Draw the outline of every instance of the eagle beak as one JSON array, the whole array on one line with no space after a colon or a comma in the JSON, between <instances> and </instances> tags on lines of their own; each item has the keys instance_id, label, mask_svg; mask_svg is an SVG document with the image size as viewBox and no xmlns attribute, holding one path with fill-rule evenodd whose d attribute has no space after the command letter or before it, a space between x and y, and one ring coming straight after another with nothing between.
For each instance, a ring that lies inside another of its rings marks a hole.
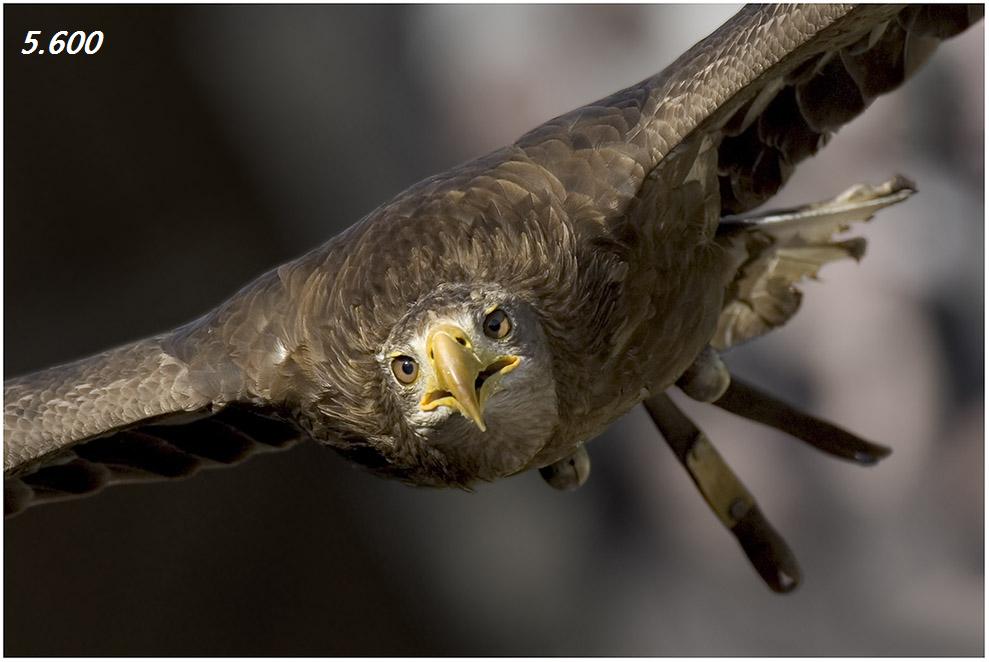
<instances>
[{"instance_id":1,"label":"eagle beak","mask_svg":"<svg viewBox=\"0 0 989 662\"><path fill-rule=\"evenodd\" d=\"M478 357L467 334L454 325L443 325L432 332L427 341L428 355L434 370L434 377L420 403L421 410L428 411L443 406L449 406L474 422L482 432L486 431L483 415L483 406L497 381L519 364L520 358L512 356L502 356L487 364Z\"/></svg>"}]
</instances>

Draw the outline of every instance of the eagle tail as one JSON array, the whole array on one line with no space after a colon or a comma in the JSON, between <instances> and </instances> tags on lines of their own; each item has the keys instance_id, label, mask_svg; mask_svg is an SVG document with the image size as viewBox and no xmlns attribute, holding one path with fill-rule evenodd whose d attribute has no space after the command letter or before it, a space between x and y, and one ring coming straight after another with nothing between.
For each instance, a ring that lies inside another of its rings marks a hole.
<instances>
[{"instance_id":1,"label":"eagle tail","mask_svg":"<svg viewBox=\"0 0 989 662\"><path fill-rule=\"evenodd\" d=\"M740 266L727 289L723 307L711 346L721 351L760 336L788 321L798 310L803 295L796 285L805 278L815 278L822 265L847 258L858 260L865 254L866 241L863 237L835 238L837 234L847 231L852 223L869 221L877 211L906 199L916 191L914 184L902 176L897 176L877 186L856 185L830 200L792 209L769 212L749 217L728 217L720 221L718 239L738 256Z\"/></svg>"}]
</instances>

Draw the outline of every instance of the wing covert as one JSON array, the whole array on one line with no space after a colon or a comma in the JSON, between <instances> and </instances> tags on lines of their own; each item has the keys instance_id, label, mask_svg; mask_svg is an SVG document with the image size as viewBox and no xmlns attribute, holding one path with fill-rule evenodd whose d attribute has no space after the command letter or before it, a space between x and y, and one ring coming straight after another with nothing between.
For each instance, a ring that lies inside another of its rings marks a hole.
<instances>
[{"instance_id":1,"label":"wing covert","mask_svg":"<svg viewBox=\"0 0 989 662\"><path fill-rule=\"evenodd\" d=\"M208 385L190 376L188 365L163 349L166 336L158 336L107 351L88 358L4 382L4 475L15 474L78 442L128 427L145 420L208 409L216 395Z\"/></svg>"}]
</instances>

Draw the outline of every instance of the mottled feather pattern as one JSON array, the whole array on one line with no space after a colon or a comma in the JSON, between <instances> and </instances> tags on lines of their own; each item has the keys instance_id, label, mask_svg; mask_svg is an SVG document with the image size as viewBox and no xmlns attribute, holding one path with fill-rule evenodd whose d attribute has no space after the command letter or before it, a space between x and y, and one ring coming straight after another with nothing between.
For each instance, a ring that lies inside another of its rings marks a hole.
<instances>
[{"instance_id":1,"label":"mottled feather pattern","mask_svg":"<svg viewBox=\"0 0 989 662\"><path fill-rule=\"evenodd\" d=\"M189 380L187 367L161 349L161 338L152 338L128 346L108 351L94 357L5 382L4 397L4 472L22 473L68 444L130 425L142 420L177 411L194 411L208 405L213 394L205 392Z\"/></svg>"},{"instance_id":2,"label":"mottled feather pattern","mask_svg":"<svg viewBox=\"0 0 989 662\"><path fill-rule=\"evenodd\" d=\"M928 55L937 41L957 33L982 15L978 9L878 5L748 6L657 75L537 127L512 145L418 183L319 248L260 277L214 311L172 333L5 383L5 474L20 474L22 488L38 465L81 442L129 428L132 441L140 438L142 421L188 412L222 413L226 406L259 408L297 423L312 437L383 474L421 484L467 486L477 473L423 442L402 417L379 358L391 330L408 313L445 288L495 283L531 305L544 327L558 384L560 423L550 442L530 460L530 469L560 460L648 395L668 387L712 338L747 253L717 232L720 216L753 208L775 193L799 162L823 146L831 132L863 110L874 96L894 88ZM101 463L97 445L68 462ZM159 458L178 456L149 441ZM21 489L20 506L30 502Z\"/></svg>"}]
</instances>

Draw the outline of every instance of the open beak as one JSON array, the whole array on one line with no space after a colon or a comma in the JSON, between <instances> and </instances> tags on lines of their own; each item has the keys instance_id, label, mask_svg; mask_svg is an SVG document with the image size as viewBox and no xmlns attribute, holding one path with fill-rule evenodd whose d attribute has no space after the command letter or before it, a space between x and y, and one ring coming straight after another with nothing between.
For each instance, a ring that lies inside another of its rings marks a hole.
<instances>
[{"instance_id":1,"label":"open beak","mask_svg":"<svg viewBox=\"0 0 989 662\"><path fill-rule=\"evenodd\" d=\"M456 326L444 325L432 332L427 341L428 355L433 367L434 375L420 403L421 410L428 411L443 406L449 406L474 422L481 431L487 431L483 416L484 404L492 393L497 382L521 362L517 356L497 356L488 361L483 360L474 350L469 336Z\"/></svg>"}]
</instances>

